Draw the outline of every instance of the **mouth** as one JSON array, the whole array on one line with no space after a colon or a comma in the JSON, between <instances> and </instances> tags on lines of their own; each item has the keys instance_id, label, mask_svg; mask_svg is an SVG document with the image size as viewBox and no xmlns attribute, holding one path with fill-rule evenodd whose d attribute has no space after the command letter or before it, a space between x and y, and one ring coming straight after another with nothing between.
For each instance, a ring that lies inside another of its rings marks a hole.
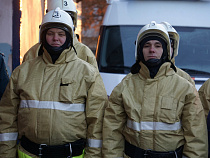
<instances>
[{"instance_id":1,"label":"mouth","mask_svg":"<svg viewBox=\"0 0 210 158\"><path fill-rule=\"evenodd\" d=\"M157 57L155 56L150 56L147 58L151 59L155 59Z\"/></svg>"},{"instance_id":2,"label":"mouth","mask_svg":"<svg viewBox=\"0 0 210 158\"><path fill-rule=\"evenodd\" d=\"M60 47L60 44L52 44L53 47Z\"/></svg>"}]
</instances>

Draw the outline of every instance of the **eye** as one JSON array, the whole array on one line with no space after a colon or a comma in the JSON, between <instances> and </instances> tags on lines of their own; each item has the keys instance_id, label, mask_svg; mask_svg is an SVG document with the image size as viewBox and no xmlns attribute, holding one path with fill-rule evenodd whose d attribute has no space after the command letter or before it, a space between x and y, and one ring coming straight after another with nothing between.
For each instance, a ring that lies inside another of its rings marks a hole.
<instances>
[{"instance_id":1,"label":"eye","mask_svg":"<svg viewBox=\"0 0 210 158\"><path fill-rule=\"evenodd\" d=\"M143 48L147 48L151 46L149 44L145 44L143 47Z\"/></svg>"},{"instance_id":2,"label":"eye","mask_svg":"<svg viewBox=\"0 0 210 158\"><path fill-rule=\"evenodd\" d=\"M64 37L65 35L65 33L59 33L59 36Z\"/></svg>"},{"instance_id":3,"label":"eye","mask_svg":"<svg viewBox=\"0 0 210 158\"><path fill-rule=\"evenodd\" d=\"M45 35L51 36L54 34L51 32L47 32L47 34Z\"/></svg>"},{"instance_id":4,"label":"eye","mask_svg":"<svg viewBox=\"0 0 210 158\"><path fill-rule=\"evenodd\" d=\"M157 44L156 43L155 47L159 48L163 46L161 44Z\"/></svg>"}]
</instances>

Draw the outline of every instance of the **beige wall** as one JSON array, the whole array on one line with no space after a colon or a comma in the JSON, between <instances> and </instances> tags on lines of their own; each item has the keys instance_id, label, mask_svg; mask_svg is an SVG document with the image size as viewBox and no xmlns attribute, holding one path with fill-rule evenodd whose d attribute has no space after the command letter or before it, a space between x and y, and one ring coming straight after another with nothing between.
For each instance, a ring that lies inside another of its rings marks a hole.
<instances>
[{"instance_id":1,"label":"beige wall","mask_svg":"<svg viewBox=\"0 0 210 158\"><path fill-rule=\"evenodd\" d=\"M39 25L41 24L44 10L44 1L36 0L22 0L22 6L21 13L22 11L21 18L20 37L20 59L22 62L22 59L25 53L35 44L39 42Z\"/></svg>"}]
</instances>

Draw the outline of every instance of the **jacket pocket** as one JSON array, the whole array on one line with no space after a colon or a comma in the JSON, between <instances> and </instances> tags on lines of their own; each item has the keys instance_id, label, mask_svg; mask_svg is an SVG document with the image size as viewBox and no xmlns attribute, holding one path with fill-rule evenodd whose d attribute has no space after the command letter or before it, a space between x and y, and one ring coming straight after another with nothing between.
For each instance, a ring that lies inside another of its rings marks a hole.
<instances>
[{"instance_id":1,"label":"jacket pocket","mask_svg":"<svg viewBox=\"0 0 210 158\"><path fill-rule=\"evenodd\" d=\"M160 121L162 122L171 123L175 123L176 119L177 104L178 104L176 99L175 99L171 97L162 97L161 103L160 116Z\"/></svg>"},{"instance_id":2,"label":"jacket pocket","mask_svg":"<svg viewBox=\"0 0 210 158\"><path fill-rule=\"evenodd\" d=\"M73 79L65 78L61 78L60 88L59 99L60 101L65 102L72 103L73 101L74 91L75 81Z\"/></svg>"}]
</instances>

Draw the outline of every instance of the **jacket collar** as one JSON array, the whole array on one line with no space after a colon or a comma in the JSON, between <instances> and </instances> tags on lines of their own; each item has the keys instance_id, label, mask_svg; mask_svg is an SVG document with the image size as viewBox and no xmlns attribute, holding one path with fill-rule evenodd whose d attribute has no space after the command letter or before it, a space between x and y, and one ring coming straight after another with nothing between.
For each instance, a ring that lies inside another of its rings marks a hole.
<instances>
[{"instance_id":1,"label":"jacket collar","mask_svg":"<svg viewBox=\"0 0 210 158\"><path fill-rule=\"evenodd\" d=\"M175 72L171 67L171 63L169 62L164 62L166 63L162 64L158 72L154 78L155 79L157 79L164 76L169 76L174 74ZM141 62L140 63L141 68L139 72L140 76L146 79L151 79L149 70L146 66L146 65Z\"/></svg>"},{"instance_id":2,"label":"jacket collar","mask_svg":"<svg viewBox=\"0 0 210 158\"><path fill-rule=\"evenodd\" d=\"M71 47L68 49L66 49L64 50L56 61L55 64L61 64L70 62L77 59L77 56L73 48ZM43 50L44 48L43 59L44 61L49 64L52 64L52 60L50 55L44 47Z\"/></svg>"}]
</instances>

